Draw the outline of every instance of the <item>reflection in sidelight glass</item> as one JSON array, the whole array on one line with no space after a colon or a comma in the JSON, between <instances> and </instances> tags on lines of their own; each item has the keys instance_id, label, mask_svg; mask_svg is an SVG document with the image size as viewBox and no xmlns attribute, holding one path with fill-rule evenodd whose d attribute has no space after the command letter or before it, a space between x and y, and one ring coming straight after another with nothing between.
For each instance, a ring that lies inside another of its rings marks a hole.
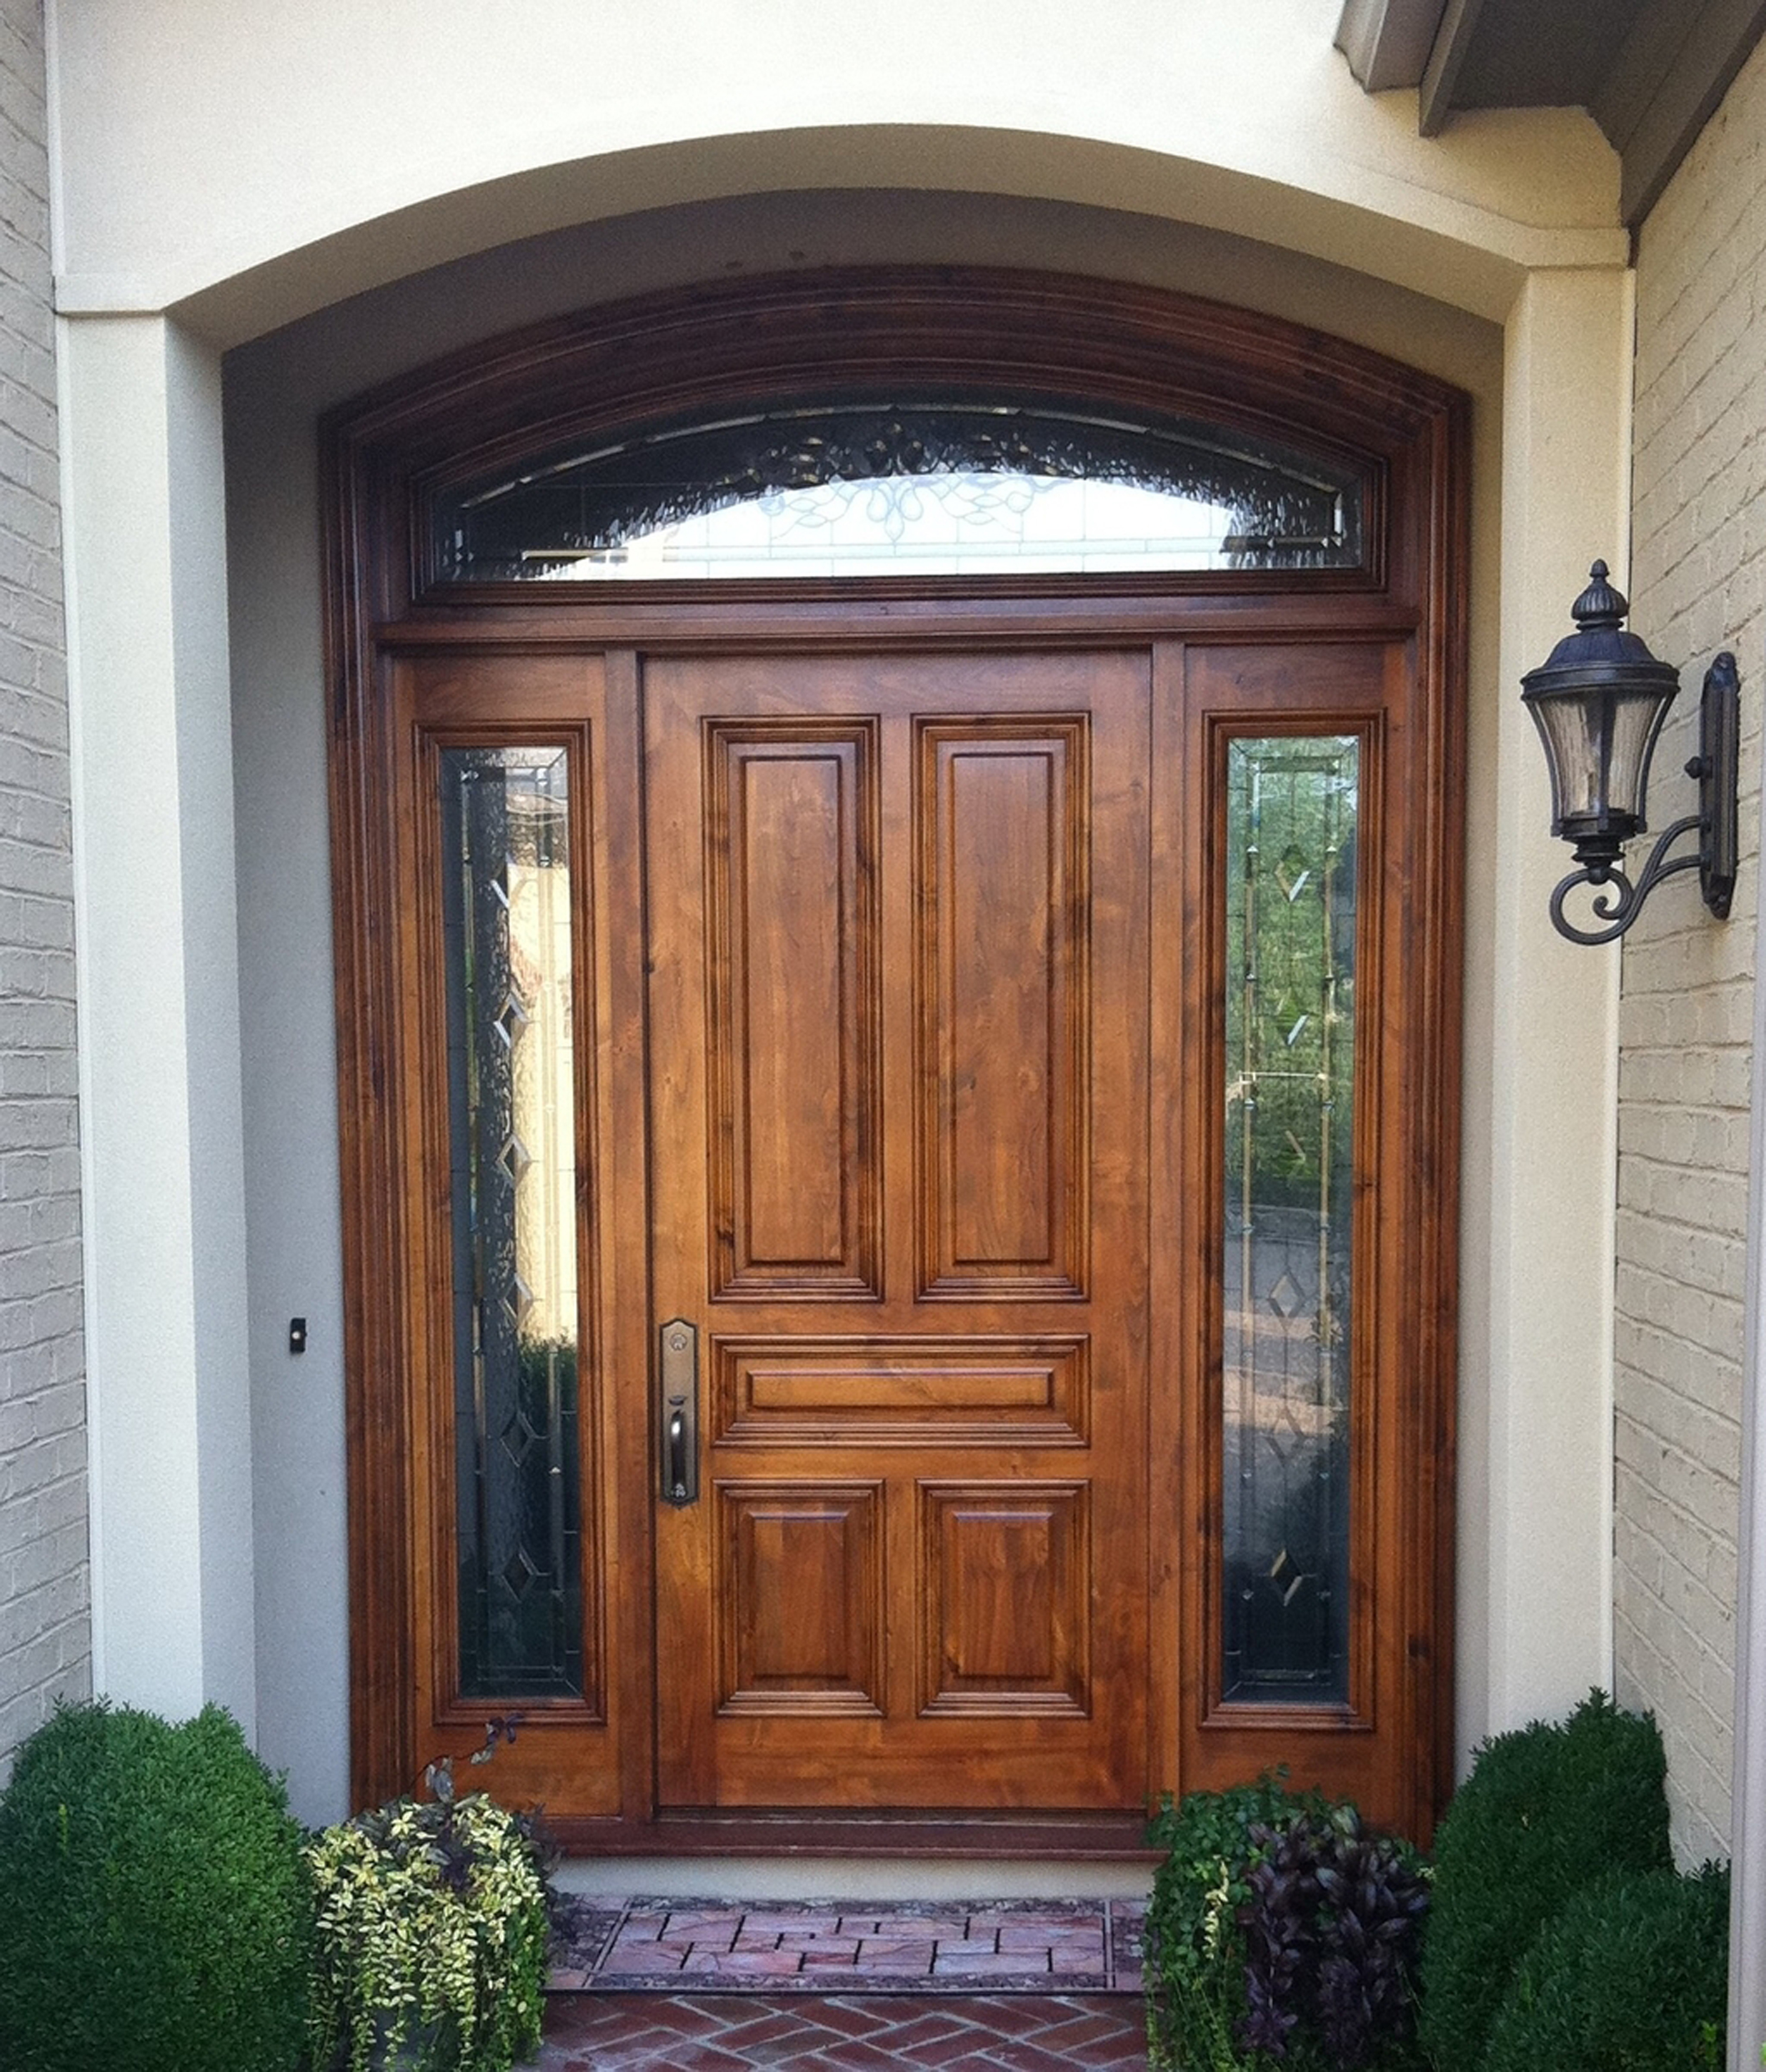
<instances>
[{"instance_id":1,"label":"reflection in sidelight glass","mask_svg":"<svg viewBox=\"0 0 1766 2072\"><path fill-rule=\"evenodd\" d=\"M1352 738L1288 737L1234 739L1228 744L1223 1389L1223 1699L1234 1702L1342 1704L1348 1697L1352 1190L1358 743Z\"/></svg>"},{"instance_id":2,"label":"reflection in sidelight glass","mask_svg":"<svg viewBox=\"0 0 1766 2072\"><path fill-rule=\"evenodd\" d=\"M568 760L561 748L446 749L440 756L449 1068L460 1695L467 1698L581 1694L583 1688L574 1064L572 1018L572 917Z\"/></svg>"},{"instance_id":3,"label":"reflection in sidelight glass","mask_svg":"<svg viewBox=\"0 0 1766 2072\"><path fill-rule=\"evenodd\" d=\"M467 483L439 496L432 516L437 576L444 582L1111 573L1358 567L1363 561L1365 485L1359 470L1333 458L1300 452L1230 427L1144 413L1110 414L1045 400L823 401L657 426L537 458L516 473Z\"/></svg>"}]
</instances>

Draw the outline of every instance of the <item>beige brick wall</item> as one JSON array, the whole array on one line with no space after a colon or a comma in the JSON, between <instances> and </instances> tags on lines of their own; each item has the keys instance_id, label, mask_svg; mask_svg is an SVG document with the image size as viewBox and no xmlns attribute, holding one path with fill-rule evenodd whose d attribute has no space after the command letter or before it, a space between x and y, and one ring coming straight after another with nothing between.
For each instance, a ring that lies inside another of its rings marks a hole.
<instances>
[{"instance_id":1,"label":"beige brick wall","mask_svg":"<svg viewBox=\"0 0 1766 2072\"><path fill-rule=\"evenodd\" d=\"M64 652L41 0L0 0L0 1774L59 1696L79 1696L89 1689L89 1632L68 710Z\"/></svg>"},{"instance_id":2,"label":"beige brick wall","mask_svg":"<svg viewBox=\"0 0 1766 2072\"><path fill-rule=\"evenodd\" d=\"M1766 691L1766 323L1756 284L1766 278L1766 46L1756 51L1644 228L1640 239L1632 598L1634 627L1684 674L1681 706L1655 757L1651 816L1657 828L1689 809L1694 787L1679 772L1692 748L1698 686L1712 654L1735 651L1743 677L1742 870L1731 920L1711 923L1686 878L1661 889L1625 941L1620 1019L1616 1445L1616 1688L1621 1701L1654 1709L1668 1745L1677 1848L1686 1861L1728 1852L1748 1120L1763 704Z\"/></svg>"}]
</instances>

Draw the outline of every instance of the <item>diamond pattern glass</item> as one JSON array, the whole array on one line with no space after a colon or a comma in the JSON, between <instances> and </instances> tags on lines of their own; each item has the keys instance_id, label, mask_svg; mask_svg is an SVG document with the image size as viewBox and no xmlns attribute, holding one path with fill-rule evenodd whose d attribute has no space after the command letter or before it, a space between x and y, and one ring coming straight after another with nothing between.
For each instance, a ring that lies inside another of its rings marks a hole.
<instances>
[{"instance_id":1,"label":"diamond pattern glass","mask_svg":"<svg viewBox=\"0 0 1766 2072\"><path fill-rule=\"evenodd\" d=\"M1223 1696L1231 1702L1344 1704L1348 1697L1350 1356L1357 745L1353 738L1286 737L1234 739L1228 746L1223 1371Z\"/></svg>"},{"instance_id":2,"label":"diamond pattern glass","mask_svg":"<svg viewBox=\"0 0 1766 2072\"><path fill-rule=\"evenodd\" d=\"M520 471L447 492L434 508L432 535L437 573L443 582L804 577L1347 568L1362 565L1365 483L1354 469L1219 425L1070 406L1044 398L832 399L652 426L528 461Z\"/></svg>"},{"instance_id":3,"label":"diamond pattern glass","mask_svg":"<svg viewBox=\"0 0 1766 2072\"><path fill-rule=\"evenodd\" d=\"M581 1487L578 1439L578 1325L571 863L567 756L560 748L449 748L441 756L452 1194L456 1503L460 1693L469 1699L581 1695L583 1688Z\"/></svg>"}]
</instances>

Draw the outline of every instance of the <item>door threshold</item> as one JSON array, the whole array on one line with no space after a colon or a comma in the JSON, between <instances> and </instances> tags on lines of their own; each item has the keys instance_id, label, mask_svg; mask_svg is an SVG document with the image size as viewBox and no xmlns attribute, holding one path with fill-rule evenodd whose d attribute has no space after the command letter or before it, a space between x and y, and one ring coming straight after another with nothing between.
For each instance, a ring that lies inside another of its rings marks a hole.
<instances>
[{"instance_id":1,"label":"door threshold","mask_svg":"<svg viewBox=\"0 0 1766 2072\"><path fill-rule=\"evenodd\" d=\"M661 1816L647 1823L558 1819L548 1823L569 1857L632 1859L779 1861L795 1866L816 1859L905 1860L963 1864L1119 1864L1144 1868L1158 1861L1160 1852L1147 1848L1144 1814L1062 1816L815 1814L695 1814Z\"/></svg>"}]
</instances>

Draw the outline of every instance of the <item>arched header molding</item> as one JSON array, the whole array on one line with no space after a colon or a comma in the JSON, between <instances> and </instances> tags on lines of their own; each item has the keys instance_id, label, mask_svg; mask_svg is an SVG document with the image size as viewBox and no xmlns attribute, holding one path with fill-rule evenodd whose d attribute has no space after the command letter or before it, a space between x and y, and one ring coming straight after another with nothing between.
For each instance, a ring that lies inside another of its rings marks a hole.
<instances>
[{"instance_id":1,"label":"arched header molding","mask_svg":"<svg viewBox=\"0 0 1766 2072\"><path fill-rule=\"evenodd\" d=\"M1186 426L1255 451L1310 458L1322 479L1352 485L1361 528L1354 552L1308 572L1309 585L1382 592L1426 615L1448 574L1445 545L1465 400L1456 391L1374 353L1274 319L1168 292L1083 279L981 269L893 269L818 272L725 283L594 309L439 363L344 409L331 421L327 439L337 487L331 567L376 620L438 597L450 569L437 541L466 491L655 427L717 423L722 413L844 399L1031 398L1070 409L1117 409L1136 426ZM1242 565L1230 571L1164 578L1174 589L1267 587L1292 575Z\"/></svg>"}]
</instances>

